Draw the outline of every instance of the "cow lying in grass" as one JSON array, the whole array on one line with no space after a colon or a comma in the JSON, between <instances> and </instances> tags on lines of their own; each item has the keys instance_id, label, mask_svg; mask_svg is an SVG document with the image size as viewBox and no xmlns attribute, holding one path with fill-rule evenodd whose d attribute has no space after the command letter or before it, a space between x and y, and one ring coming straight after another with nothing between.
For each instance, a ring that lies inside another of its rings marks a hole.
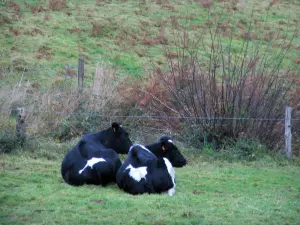
<instances>
[{"instance_id":1,"label":"cow lying in grass","mask_svg":"<svg viewBox=\"0 0 300 225\"><path fill-rule=\"evenodd\" d=\"M187 161L178 149L174 144L170 137L166 136L164 136L160 138L159 142L149 145L146 146L146 148L150 150L156 157L161 158L165 157L166 158L171 162L172 166L177 167L182 167L186 165L187 163Z\"/></svg>"},{"instance_id":2,"label":"cow lying in grass","mask_svg":"<svg viewBox=\"0 0 300 225\"><path fill-rule=\"evenodd\" d=\"M159 193L168 192L169 196L173 196L175 193L175 172L170 161L166 158L158 158L144 146L140 145L132 145L129 151L128 156L118 171L116 180L119 188L133 195L147 193Z\"/></svg>"},{"instance_id":3,"label":"cow lying in grass","mask_svg":"<svg viewBox=\"0 0 300 225\"><path fill-rule=\"evenodd\" d=\"M118 123L113 123L111 127L105 130L83 136L76 146L67 153L63 160L61 167L61 174L66 183L77 186L86 184L105 185L111 182L116 182L116 174L121 165L121 162L117 153L127 153L132 143L128 136L128 134Z\"/></svg>"}]
</instances>

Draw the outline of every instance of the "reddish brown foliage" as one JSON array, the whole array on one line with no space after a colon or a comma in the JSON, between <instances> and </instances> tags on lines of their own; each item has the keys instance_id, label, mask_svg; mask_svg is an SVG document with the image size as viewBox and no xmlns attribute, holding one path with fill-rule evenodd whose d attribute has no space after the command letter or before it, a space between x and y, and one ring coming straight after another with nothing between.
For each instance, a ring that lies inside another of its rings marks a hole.
<instances>
[{"instance_id":1,"label":"reddish brown foliage","mask_svg":"<svg viewBox=\"0 0 300 225\"><path fill-rule=\"evenodd\" d=\"M221 33L223 37L229 37L231 34L232 26L230 25L226 22L223 22L219 24L218 27L218 33Z\"/></svg>"},{"instance_id":2,"label":"reddish brown foliage","mask_svg":"<svg viewBox=\"0 0 300 225\"><path fill-rule=\"evenodd\" d=\"M202 27L202 25L198 24L194 25L191 25L190 28L192 30L196 30Z\"/></svg>"},{"instance_id":3,"label":"reddish brown foliage","mask_svg":"<svg viewBox=\"0 0 300 225\"><path fill-rule=\"evenodd\" d=\"M66 13L69 17L70 15L71 17L72 13L71 11L67 11Z\"/></svg>"},{"instance_id":4,"label":"reddish brown foliage","mask_svg":"<svg viewBox=\"0 0 300 225\"><path fill-rule=\"evenodd\" d=\"M245 32L243 33L239 36L243 39L247 40L248 38L248 40L257 39L258 38L257 34L248 32Z\"/></svg>"},{"instance_id":5,"label":"reddish brown foliage","mask_svg":"<svg viewBox=\"0 0 300 225\"><path fill-rule=\"evenodd\" d=\"M165 55L166 57L171 59L172 58L178 58L179 56L179 54L174 52L171 53L167 52L169 53L165 53Z\"/></svg>"},{"instance_id":6,"label":"reddish brown foliage","mask_svg":"<svg viewBox=\"0 0 300 225\"><path fill-rule=\"evenodd\" d=\"M71 28L66 29L71 33L73 34L74 33L79 33L81 31L80 27L74 26Z\"/></svg>"},{"instance_id":7,"label":"reddish brown foliage","mask_svg":"<svg viewBox=\"0 0 300 225\"><path fill-rule=\"evenodd\" d=\"M275 37L275 33L273 31L269 31L271 32L266 32L268 33L264 34L263 39L269 41L267 40L271 40Z\"/></svg>"},{"instance_id":8,"label":"reddish brown foliage","mask_svg":"<svg viewBox=\"0 0 300 225\"><path fill-rule=\"evenodd\" d=\"M270 8L279 2L279 0L272 0L272 2L270 2L267 8L268 10Z\"/></svg>"},{"instance_id":9,"label":"reddish brown foliage","mask_svg":"<svg viewBox=\"0 0 300 225\"><path fill-rule=\"evenodd\" d=\"M167 85L158 75L154 74L148 79L139 80L134 82L128 79L118 86L118 91L124 99L123 101L125 104L129 104L136 103L138 107L142 109L146 112L149 107L154 104L157 104L157 99L162 103L169 101L170 97L170 93L169 93ZM172 80L170 76L169 82L171 83ZM161 107L161 110L164 110L163 107Z\"/></svg>"},{"instance_id":10,"label":"reddish brown foliage","mask_svg":"<svg viewBox=\"0 0 300 225\"><path fill-rule=\"evenodd\" d=\"M213 21L209 20L206 20L204 24L207 26L212 26L213 25Z\"/></svg>"},{"instance_id":11,"label":"reddish brown foliage","mask_svg":"<svg viewBox=\"0 0 300 225\"><path fill-rule=\"evenodd\" d=\"M36 28L32 29L31 31L27 31L23 33L26 35L29 35L34 36L39 35L43 35L42 31L40 29Z\"/></svg>"},{"instance_id":12,"label":"reddish brown foliage","mask_svg":"<svg viewBox=\"0 0 300 225\"><path fill-rule=\"evenodd\" d=\"M39 89L40 86L38 82L34 82L34 84L33 82L31 86L36 89Z\"/></svg>"},{"instance_id":13,"label":"reddish brown foliage","mask_svg":"<svg viewBox=\"0 0 300 225\"><path fill-rule=\"evenodd\" d=\"M7 3L6 1L6 6L10 7L12 9L17 12L21 11L20 10L20 6L14 2L12 1L8 1Z\"/></svg>"},{"instance_id":14,"label":"reddish brown foliage","mask_svg":"<svg viewBox=\"0 0 300 225\"><path fill-rule=\"evenodd\" d=\"M16 28L10 27L9 30L14 36L18 36L22 33L21 32L20 30Z\"/></svg>"},{"instance_id":15,"label":"reddish brown foliage","mask_svg":"<svg viewBox=\"0 0 300 225\"><path fill-rule=\"evenodd\" d=\"M146 54L140 50L138 49L135 50L135 51L139 57L143 57L147 55Z\"/></svg>"},{"instance_id":16,"label":"reddish brown foliage","mask_svg":"<svg viewBox=\"0 0 300 225\"><path fill-rule=\"evenodd\" d=\"M129 42L131 46L135 46L136 44L136 43L135 39L132 39L132 37L129 41Z\"/></svg>"},{"instance_id":17,"label":"reddish brown foliage","mask_svg":"<svg viewBox=\"0 0 300 225\"><path fill-rule=\"evenodd\" d=\"M44 15L44 20L49 20L51 17L51 15L47 13L47 14Z\"/></svg>"},{"instance_id":18,"label":"reddish brown foliage","mask_svg":"<svg viewBox=\"0 0 300 225\"><path fill-rule=\"evenodd\" d=\"M0 25L3 23L9 22L11 20L9 18L5 17L3 18L1 18L0 21Z\"/></svg>"},{"instance_id":19,"label":"reddish brown foliage","mask_svg":"<svg viewBox=\"0 0 300 225\"><path fill-rule=\"evenodd\" d=\"M35 55L37 59L41 59L43 58L49 60L52 58L52 52L51 48L50 48L46 46L43 46L39 47Z\"/></svg>"},{"instance_id":20,"label":"reddish brown foliage","mask_svg":"<svg viewBox=\"0 0 300 225\"><path fill-rule=\"evenodd\" d=\"M166 9L171 11L175 11L175 10L174 6L170 5L162 5L161 8Z\"/></svg>"},{"instance_id":21,"label":"reddish brown foliage","mask_svg":"<svg viewBox=\"0 0 300 225\"><path fill-rule=\"evenodd\" d=\"M211 0L200 0L200 4L205 8L209 8L213 6L213 1Z\"/></svg>"},{"instance_id":22,"label":"reddish brown foliage","mask_svg":"<svg viewBox=\"0 0 300 225\"><path fill-rule=\"evenodd\" d=\"M65 71L70 78L76 77L77 76L77 72L73 69L67 66L65 66L64 70L65 68Z\"/></svg>"},{"instance_id":23,"label":"reddish brown foliage","mask_svg":"<svg viewBox=\"0 0 300 225\"><path fill-rule=\"evenodd\" d=\"M155 45L159 44L166 45L168 44L168 39L166 37L162 36L161 36L159 37L158 37L154 39L144 39L140 41L142 43L140 44L149 45Z\"/></svg>"},{"instance_id":24,"label":"reddish brown foliage","mask_svg":"<svg viewBox=\"0 0 300 225\"><path fill-rule=\"evenodd\" d=\"M90 202L104 204L106 204L106 201L104 200L90 200ZM124 1L126 0L121 0Z\"/></svg>"},{"instance_id":25,"label":"reddish brown foliage","mask_svg":"<svg viewBox=\"0 0 300 225\"><path fill-rule=\"evenodd\" d=\"M198 195L202 192L195 190L194 191L193 189L193 194Z\"/></svg>"},{"instance_id":26,"label":"reddish brown foliage","mask_svg":"<svg viewBox=\"0 0 300 225\"><path fill-rule=\"evenodd\" d=\"M38 13L39 13L46 10L44 6L31 6L31 12L35 14Z\"/></svg>"},{"instance_id":27,"label":"reddish brown foliage","mask_svg":"<svg viewBox=\"0 0 300 225\"><path fill-rule=\"evenodd\" d=\"M297 58L293 60L294 63L299 64L300 64L300 58Z\"/></svg>"},{"instance_id":28,"label":"reddish brown foliage","mask_svg":"<svg viewBox=\"0 0 300 225\"><path fill-rule=\"evenodd\" d=\"M278 24L283 25L289 24L285 21L281 20L278 22Z\"/></svg>"},{"instance_id":29,"label":"reddish brown foliage","mask_svg":"<svg viewBox=\"0 0 300 225\"><path fill-rule=\"evenodd\" d=\"M48 4L50 9L53 11L58 11L62 9L66 8L66 1L64 0L48 0Z\"/></svg>"},{"instance_id":30,"label":"reddish brown foliage","mask_svg":"<svg viewBox=\"0 0 300 225\"><path fill-rule=\"evenodd\" d=\"M174 29L178 29L179 28L179 24L176 17L172 15L170 17L171 21L171 24Z\"/></svg>"},{"instance_id":31,"label":"reddish brown foliage","mask_svg":"<svg viewBox=\"0 0 300 225\"><path fill-rule=\"evenodd\" d=\"M238 22L237 26L240 30L244 31L246 29L239 23Z\"/></svg>"},{"instance_id":32,"label":"reddish brown foliage","mask_svg":"<svg viewBox=\"0 0 300 225\"><path fill-rule=\"evenodd\" d=\"M300 78L299 76L295 76L294 81L294 86L291 90L290 92L291 100L291 107L296 110L299 110L300 112Z\"/></svg>"},{"instance_id":33,"label":"reddish brown foliage","mask_svg":"<svg viewBox=\"0 0 300 225\"><path fill-rule=\"evenodd\" d=\"M94 22L93 24L92 22L92 36L95 37L100 34L103 34L103 26L100 24Z\"/></svg>"}]
</instances>

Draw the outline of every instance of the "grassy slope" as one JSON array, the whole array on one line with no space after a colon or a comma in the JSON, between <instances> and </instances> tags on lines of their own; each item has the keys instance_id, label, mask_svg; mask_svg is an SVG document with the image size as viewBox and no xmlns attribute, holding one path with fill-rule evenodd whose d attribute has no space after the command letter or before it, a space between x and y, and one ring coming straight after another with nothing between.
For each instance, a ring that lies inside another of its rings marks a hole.
<instances>
[{"instance_id":1,"label":"grassy slope","mask_svg":"<svg viewBox=\"0 0 300 225\"><path fill-rule=\"evenodd\" d=\"M164 35L169 41L169 48L174 44L170 20L171 15L190 32L191 37L202 32L206 33L209 31L194 25L203 25L208 19L207 11L200 4L189 1L170 0L165 4L160 5L151 0L143 1L129 0L120 2L116 0L97 3L93 0L78 1L78 0L67 1L67 7L57 11L50 11L46 0L27 0L29 6L25 6L23 1L15 1L21 7L19 19L13 20L16 18L13 7L0 3L1 19L10 17L9 21L1 24L0 40L1 48L0 67L10 65L14 59L21 59L30 65L38 64L55 66L69 64L77 64L78 55L85 55L87 76L91 76L94 72L96 63L102 61L113 64L127 75L139 75L143 73L143 69L149 64L149 57L157 65L165 62L161 44L147 45L143 44L143 40L153 40L160 34ZM221 21L235 27L237 22L246 29L253 5L254 7L254 18L260 21L255 25L254 32L259 36L262 32L267 11L269 15L267 24L270 31L279 29L291 35L291 31L296 27L300 19L300 6L298 0L289 0L277 2L268 12L266 9L269 1L254 0L233 11L231 1L219 2L215 1L213 12L223 15ZM298 36L293 43L292 50L288 55L284 66L292 64L299 52L296 48L300 46L300 40ZM237 48L241 45L239 35L244 31L237 27L233 48ZM31 8L38 5L44 8L41 12L33 14ZM96 24L99 28L93 37L93 24ZM52 58L45 58L48 53ZM274 45L274 51L279 47ZM55 77L49 76L50 81ZM235 14L234 24L232 19Z\"/></svg>"},{"instance_id":2,"label":"grassy slope","mask_svg":"<svg viewBox=\"0 0 300 225\"><path fill-rule=\"evenodd\" d=\"M207 162L203 159L193 160L187 167L176 169L177 188L175 197L170 197L166 195L154 195L132 196L125 193L118 189L116 185L110 185L106 187L89 186L75 187L69 186L64 183L60 175L60 165L61 159L48 160L44 157L37 158L35 154L26 152L15 155L0 155L0 212L1 224L121 224L299 224L300 220L300 173L299 168L291 165L281 166L274 163L257 162L249 164L218 162L220 161Z\"/></svg>"}]
</instances>

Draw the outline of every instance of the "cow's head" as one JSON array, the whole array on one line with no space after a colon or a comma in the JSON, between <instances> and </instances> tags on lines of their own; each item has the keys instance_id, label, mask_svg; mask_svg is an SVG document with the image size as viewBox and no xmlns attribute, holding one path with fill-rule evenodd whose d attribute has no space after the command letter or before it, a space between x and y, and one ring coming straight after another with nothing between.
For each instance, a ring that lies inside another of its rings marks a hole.
<instances>
[{"instance_id":1,"label":"cow's head","mask_svg":"<svg viewBox=\"0 0 300 225\"><path fill-rule=\"evenodd\" d=\"M108 134L105 141L106 143L105 145L110 148L114 149L117 153L122 154L127 154L131 145L132 145L132 141L130 140L128 132L120 125L118 123L114 122L113 122L111 126L108 130Z\"/></svg>"},{"instance_id":2,"label":"cow's head","mask_svg":"<svg viewBox=\"0 0 300 225\"><path fill-rule=\"evenodd\" d=\"M171 138L167 136L164 136L160 138L161 152L163 157L167 158L171 162L174 167L181 167L187 164L187 161L178 149L174 144Z\"/></svg>"}]
</instances>

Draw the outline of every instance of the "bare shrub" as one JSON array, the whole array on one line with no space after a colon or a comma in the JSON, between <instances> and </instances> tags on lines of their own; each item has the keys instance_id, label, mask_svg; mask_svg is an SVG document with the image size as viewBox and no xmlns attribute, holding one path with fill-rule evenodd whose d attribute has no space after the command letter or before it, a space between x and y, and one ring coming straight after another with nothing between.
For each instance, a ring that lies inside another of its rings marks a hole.
<instances>
[{"instance_id":1,"label":"bare shrub","mask_svg":"<svg viewBox=\"0 0 300 225\"><path fill-rule=\"evenodd\" d=\"M182 118L180 123L183 127L183 132L188 140L199 146L210 139L220 145L228 138L235 140L242 138L258 139L271 147L277 147L283 137L283 121L276 118L284 118L284 106L291 103L290 93L295 77L290 68L283 70L282 64L296 33L291 38L283 34L279 35L286 48L281 48L275 53L271 50L273 38L267 45L260 39L265 35L262 33L260 37L250 35L253 33L251 19L247 29L240 48L233 46L235 30L231 29L229 41L224 42L220 31L220 21L209 20L209 41L202 36L192 40L189 36L188 31L182 31L174 30L174 43L176 43L177 51L176 57L167 57L168 63L167 71L156 70L156 81L164 85L163 97L158 93L152 92L147 101L152 111L157 115L174 115ZM174 51L165 46L164 51L166 56L175 55ZM184 117L193 118L185 121Z\"/></svg>"}]
</instances>

